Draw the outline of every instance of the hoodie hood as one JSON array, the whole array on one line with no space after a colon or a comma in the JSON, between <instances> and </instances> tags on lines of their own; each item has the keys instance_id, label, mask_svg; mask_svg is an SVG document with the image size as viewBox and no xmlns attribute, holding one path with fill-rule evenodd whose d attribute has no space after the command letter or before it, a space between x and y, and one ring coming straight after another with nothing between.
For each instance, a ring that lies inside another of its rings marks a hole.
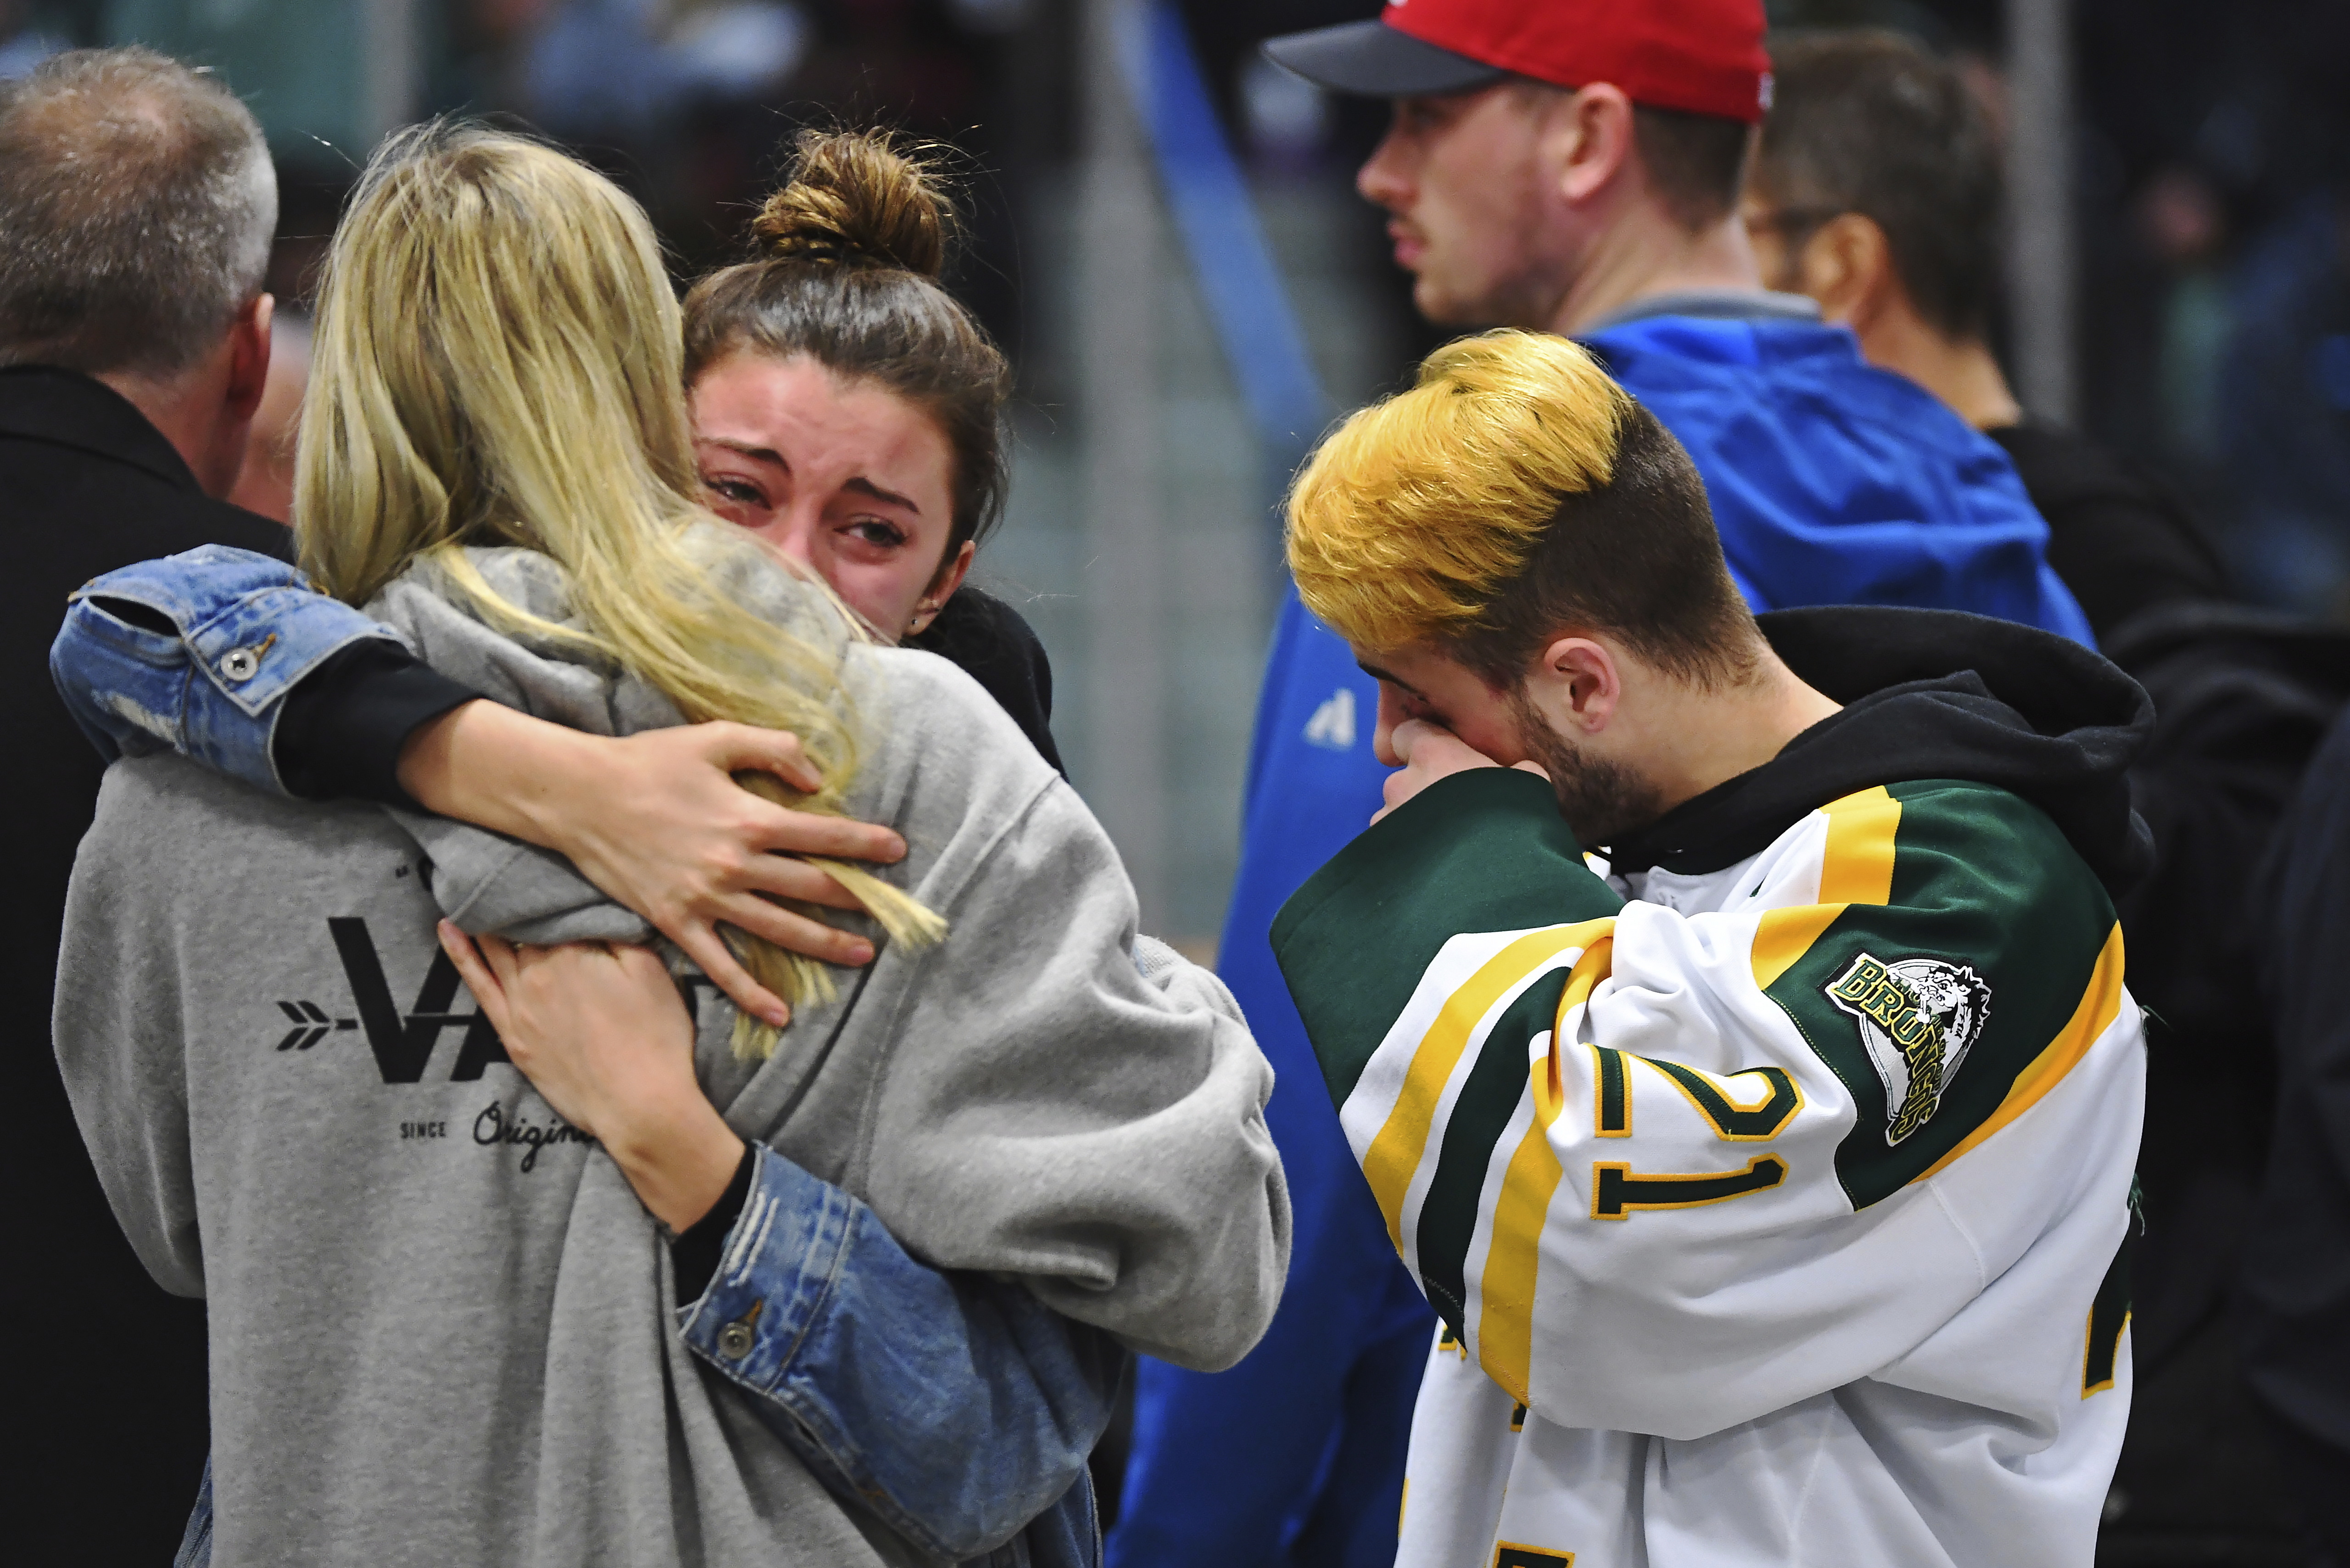
<instances>
[{"instance_id":1,"label":"hoodie hood","mask_svg":"<svg viewBox=\"0 0 2350 1568\"><path fill-rule=\"evenodd\" d=\"M2136 682L2100 655L2047 631L1960 612L1865 607L1774 611L1757 618L1766 639L1794 674L1844 708L1795 737L1770 762L1693 798L1612 846L1611 868L1623 875L1657 867L1681 874L1705 874L1757 853L1798 817L1833 800L1878 784L1954 778L2004 789L2044 811L2116 898L2147 873L2154 853L2149 830L2132 810L2126 771L2153 730L2152 701Z\"/></svg>"}]
</instances>

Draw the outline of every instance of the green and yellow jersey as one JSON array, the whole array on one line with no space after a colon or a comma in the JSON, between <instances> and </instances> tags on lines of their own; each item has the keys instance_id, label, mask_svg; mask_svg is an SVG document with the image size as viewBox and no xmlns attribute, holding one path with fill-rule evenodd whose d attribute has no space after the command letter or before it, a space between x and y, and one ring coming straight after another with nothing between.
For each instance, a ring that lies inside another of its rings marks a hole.
<instances>
[{"instance_id":1,"label":"green and yellow jersey","mask_svg":"<svg viewBox=\"0 0 2350 1568\"><path fill-rule=\"evenodd\" d=\"M1497 769L1447 778L1367 833L1299 891L1274 925L1273 943L1391 1239L1444 1320L1414 1423L1400 1562L1437 1564L1575 1564L1577 1568L1819 1563L2085 1563L2127 1410L2126 1240L2143 1085L2141 1026L2123 985L2123 940L2106 889L2048 815L2001 787L1936 778L1861 789L1795 815L1758 851L1701 872L1652 868L1611 881L1586 866L1541 779Z\"/></svg>"}]
</instances>

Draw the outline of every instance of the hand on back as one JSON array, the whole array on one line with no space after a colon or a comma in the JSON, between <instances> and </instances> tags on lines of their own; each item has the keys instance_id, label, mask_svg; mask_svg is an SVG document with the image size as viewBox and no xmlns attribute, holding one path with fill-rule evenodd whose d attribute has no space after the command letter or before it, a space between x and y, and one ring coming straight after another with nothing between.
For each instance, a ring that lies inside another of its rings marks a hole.
<instances>
[{"instance_id":1,"label":"hand on back","mask_svg":"<svg viewBox=\"0 0 2350 1568\"><path fill-rule=\"evenodd\" d=\"M726 722L635 734L612 743L608 768L566 791L567 829L558 846L593 882L654 923L743 1008L780 1025L790 1016L781 999L756 983L728 950L716 929L723 921L825 962L853 966L870 962L875 952L869 940L782 906L778 899L855 911L862 907L828 875L796 856L893 863L904 856L904 841L887 828L840 817L799 811L761 798L734 782L736 772L769 772L796 790L812 790L820 783L795 736Z\"/></svg>"},{"instance_id":2,"label":"hand on back","mask_svg":"<svg viewBox=\"0 0 2350 1568\"><path fill-rule=\"evenodd\" d=\"M851 911L862 907L827 873L795 856L892 863L906 853L902 838L886 827L794 809L765 800L735 782L736 773L770 773L798 792L820 784L795 736L724 722L650 731L618 739L582 734L484 701L469 703L417 731L400 754L400 778L417 800L434 812L495 829L563 853L594 884L666 935L745 1012L781 1027L789 1009L738 962L716 928L727 923L821 961L854 966L872 961L870 941L789 909L777 899Z\"/></svg>"},{"instance_id":3,"label":"hand on back","mask_svg":"<svg viewBox=\"0 0 2350 1568\"><path fill-rule=\"evenodd\" d=\"M602 1144L651 1211L674 1230L684 1231L709 1210L730 1181L743 1146L702 1094L694 1070L694 1030L674 981L650 949L623 944L585 942L549 948L521 947L487 935L475 940L444 920L438 929L443 946L504 1044L509 1059L559 1116Z\"/></svg>"}]
</instances>

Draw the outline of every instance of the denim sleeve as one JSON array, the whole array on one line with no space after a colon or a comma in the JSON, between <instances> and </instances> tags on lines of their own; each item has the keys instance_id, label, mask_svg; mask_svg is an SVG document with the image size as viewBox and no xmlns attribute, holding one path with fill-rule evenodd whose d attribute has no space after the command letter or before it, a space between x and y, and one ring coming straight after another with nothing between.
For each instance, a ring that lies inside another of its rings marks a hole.
<instances>
[{"instance_id":1,"label":"denim sleeve","mask_svg":"<svg viewBox=\"0 0 2350 1568\"><path fill-rule=\"evenodd\" d=\"M294 566L258 554L219 545L109 572L78 589L50 654L51 677L75 721L105 757L173 750L213 770L276 793L288 793L276 770L271 742L286 694L327 659L353 642L369 639L400 640L393 630L313 588Z\"/></svg>"},{"instance_id":2,"label":"denim sleeve","mask_svg":"<svg viewBox=\"0 0 2350 1568\"><path fill-rule=\"evenodd\" d=\"M763 1147L748 1199L707 1292L680 1313L686 1345L714 1371L746 1392L761 1417L835 1494L869 1509L923 1552L948 1561L1084 1563L1095 1560L1087 1459L1109 1419L1127 1355L1109 1336L1054 1314L1016 1282L933 1270L910 1257L862 1202Z\"/></svg>"}]
</instances>

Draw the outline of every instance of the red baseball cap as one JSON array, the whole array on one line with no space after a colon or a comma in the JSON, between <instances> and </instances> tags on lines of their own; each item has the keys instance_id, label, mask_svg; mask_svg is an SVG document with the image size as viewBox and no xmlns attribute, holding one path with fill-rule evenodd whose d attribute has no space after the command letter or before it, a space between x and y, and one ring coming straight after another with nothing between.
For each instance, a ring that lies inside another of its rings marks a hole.
<instances>
[{"instance_id":1,"label":"red baseball cap","mask_svg":"<svg viewBox=\"0 0 2350 1568\"><path fill-rule=\"evenodd\" d=\"M1771 78L1762 0L1390 0L1378 20L1344 24L1271 39L1263 46L1268 58L1313 82L1341 92L1380 97L1408 97L1466 91L1515 74L1570 88L1603 81L1619 87L1637 103L1756 123L1770 105Z\"/></svg>"}]
</instances>

